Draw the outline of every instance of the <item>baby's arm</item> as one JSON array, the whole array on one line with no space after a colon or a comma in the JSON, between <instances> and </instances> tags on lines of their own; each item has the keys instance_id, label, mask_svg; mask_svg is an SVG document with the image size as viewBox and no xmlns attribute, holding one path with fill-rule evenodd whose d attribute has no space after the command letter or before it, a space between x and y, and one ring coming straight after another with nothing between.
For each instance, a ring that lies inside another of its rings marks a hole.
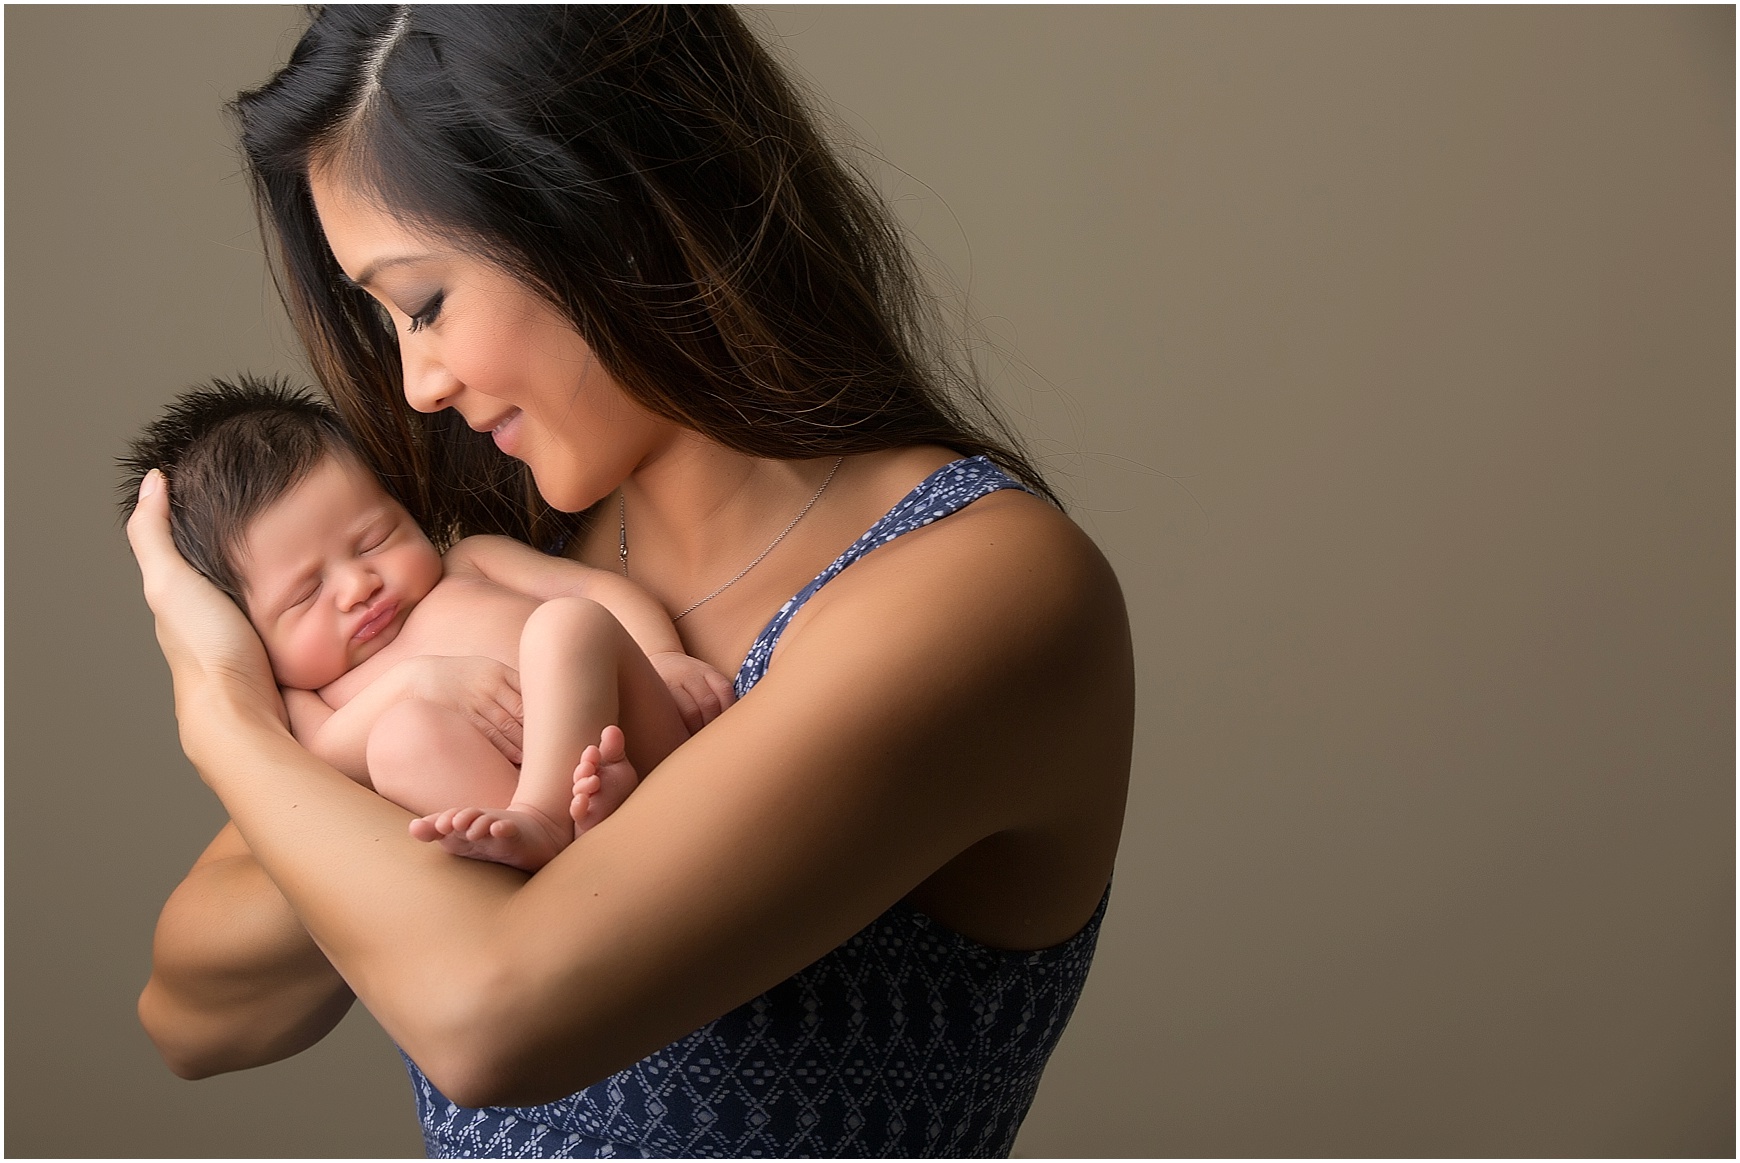
<instances>
[{"instance_id":1,"label":"baby's arm","mask_svg":"<svg viewBox=\"0 0 1740 1163\"><path fill-rule=\"evenodd\" d=\"M418 656L396 664L335 711L313 692L287 689L283 691L293 734L310 752L365 786L370 786L366 758L369 735L379 717L393 705L415 697L462 712L511 763L520 763L522 709L518 695L517 673L497 661L481 657Z\"/></svg>"},{"instance_id":2,"label":"baby's arm","mask_svg":"<svg viewBox=\"0 0 1740 1163\"><path fill-rule=\"evenodd\" d=\"M670 618L652 597L625 577L563 558L549 556L509 537L479 534L462 540L445 555L443 562L446 573L471 570L504 587L542 602L565 596L584 597L604 607L617 619L649 658L663 652L682 652L682 643Z\"/></svg>"},{"instance_id":3,"label":"baby's arm","mask_svg":"<svg viewBox=\"0 0 1740 1163\"><path fill-rule=\"evenodd\" d=\"M544 602L566 596L584 597L609 610L647 657L669 688L690 731L697 731L735 700L730 681L714 668L686 654L672 620L653 597L625 577L565 559L546 555L506 536L480 535L461 540L444 558L444 568L450 573L471 570L504 587Z\"/></svg>"},{"instance_id":4,"label":"baby's arm","mask_svg":"<svg viewBox=\"0 0 1740 1163\"><path fill-rule=\"evenodd\" d=\"M328 753L319 742L322 728L336 713L315 692L293 688L279 688L288 714L292 736L313 754L337 768L351 778L368 786L366 771L360 773L340 755Z\"/></svg>"}]
</instances>

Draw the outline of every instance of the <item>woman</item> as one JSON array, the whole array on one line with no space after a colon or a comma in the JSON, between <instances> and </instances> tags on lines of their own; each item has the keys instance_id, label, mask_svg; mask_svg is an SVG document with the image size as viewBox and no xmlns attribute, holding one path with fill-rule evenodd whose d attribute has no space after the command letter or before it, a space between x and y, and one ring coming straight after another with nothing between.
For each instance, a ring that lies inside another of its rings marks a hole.
<instances>
[{"instance_id":1,"label":"woman","mask_svg":"<svg viewBox=\"0 0 1740 1163\"><path fill-rule=\"evenodd\" d=\"M129 530L174 679L183 746L232 818L164 908L140 1016L172 1068L188 1078L270 1062L313 1044L360 998L406 1053L432 1154L1006 1155L1084 977L1112 869L1128 771L1133 689L1128 631L1114 575L1020 454L945 400L951 379L924 346L922 301L886 212L824 148L789 86L729 9L430 8L324 9L280 75L236 105L282 292L315 366L384 478L426 528L451 535L501 531L632 576L672 612L690 653L737 677L739 702L649 773L622 809L534 876L448 856L407 836L404 813L309 756L288 736L259 643L236 608L174 554L162 481L149 478ZM464 711L492 705L509 675L450 697Z\"/></svg>"}]
</instances>

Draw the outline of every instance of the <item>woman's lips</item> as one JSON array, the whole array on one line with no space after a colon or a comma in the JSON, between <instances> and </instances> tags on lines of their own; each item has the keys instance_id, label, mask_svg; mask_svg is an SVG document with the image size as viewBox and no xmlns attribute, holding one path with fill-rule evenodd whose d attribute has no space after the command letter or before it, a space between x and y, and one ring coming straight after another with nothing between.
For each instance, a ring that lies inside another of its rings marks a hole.
<instances>
[{"instance_id":1,"label":"woman's lips","mask_svg":"<svg viewBox=\"0 0 1740 1163\"><path fill-rule=\"evenodd\" d=\"M499 450L506 455L514 457L520 420L522 413L516 409L490 430L491 436Z\"/></svg>"},{"instance_id":2,"label":"woman's lips","mask_svg":"<svg viewBox=\"0 0 1740 1163\"><path fill-rule=\"evenodd\" d=\"M353 635L353 641L361 643L374 639L389 625L398 613L399 605L398 601L389 601L375 608Z\"/></svg>"}]
</instances>

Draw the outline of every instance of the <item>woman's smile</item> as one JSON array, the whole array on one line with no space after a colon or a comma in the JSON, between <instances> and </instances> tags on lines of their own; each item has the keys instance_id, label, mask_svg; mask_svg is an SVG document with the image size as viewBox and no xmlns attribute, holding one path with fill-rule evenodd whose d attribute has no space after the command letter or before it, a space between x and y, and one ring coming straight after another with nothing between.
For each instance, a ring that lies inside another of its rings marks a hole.
<instances>
[{"instance_id":1,"label":"woman's smile","mask_svg":"<svg viewBox=\"0 0 1740 1163\"><path fill-rule=\"evenodd\" d=\"M506 455L518 458L519 442L517 438L520 426L519 421L524 414L516 408L489 430L498 449Z\"/></svg>"}]
</instances>

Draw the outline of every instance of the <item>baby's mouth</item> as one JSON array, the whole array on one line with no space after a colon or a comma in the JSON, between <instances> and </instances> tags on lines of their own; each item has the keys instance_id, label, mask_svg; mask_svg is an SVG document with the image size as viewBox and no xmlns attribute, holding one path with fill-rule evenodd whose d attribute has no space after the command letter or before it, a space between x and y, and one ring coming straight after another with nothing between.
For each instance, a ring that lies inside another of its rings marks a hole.
<instances>
[{"instance_id":1,"label":"baby's mouth","mask_svg":"<svg viewBox=\"0 0 1740 1163\"><path fill-rule=\"evenodd\" d=\"M376 607L369 615L353 635L353 642L366 642L378 636L393 620L399 609L399 603L395 601L388 601Z\"/></svg>"}]
</instances>

